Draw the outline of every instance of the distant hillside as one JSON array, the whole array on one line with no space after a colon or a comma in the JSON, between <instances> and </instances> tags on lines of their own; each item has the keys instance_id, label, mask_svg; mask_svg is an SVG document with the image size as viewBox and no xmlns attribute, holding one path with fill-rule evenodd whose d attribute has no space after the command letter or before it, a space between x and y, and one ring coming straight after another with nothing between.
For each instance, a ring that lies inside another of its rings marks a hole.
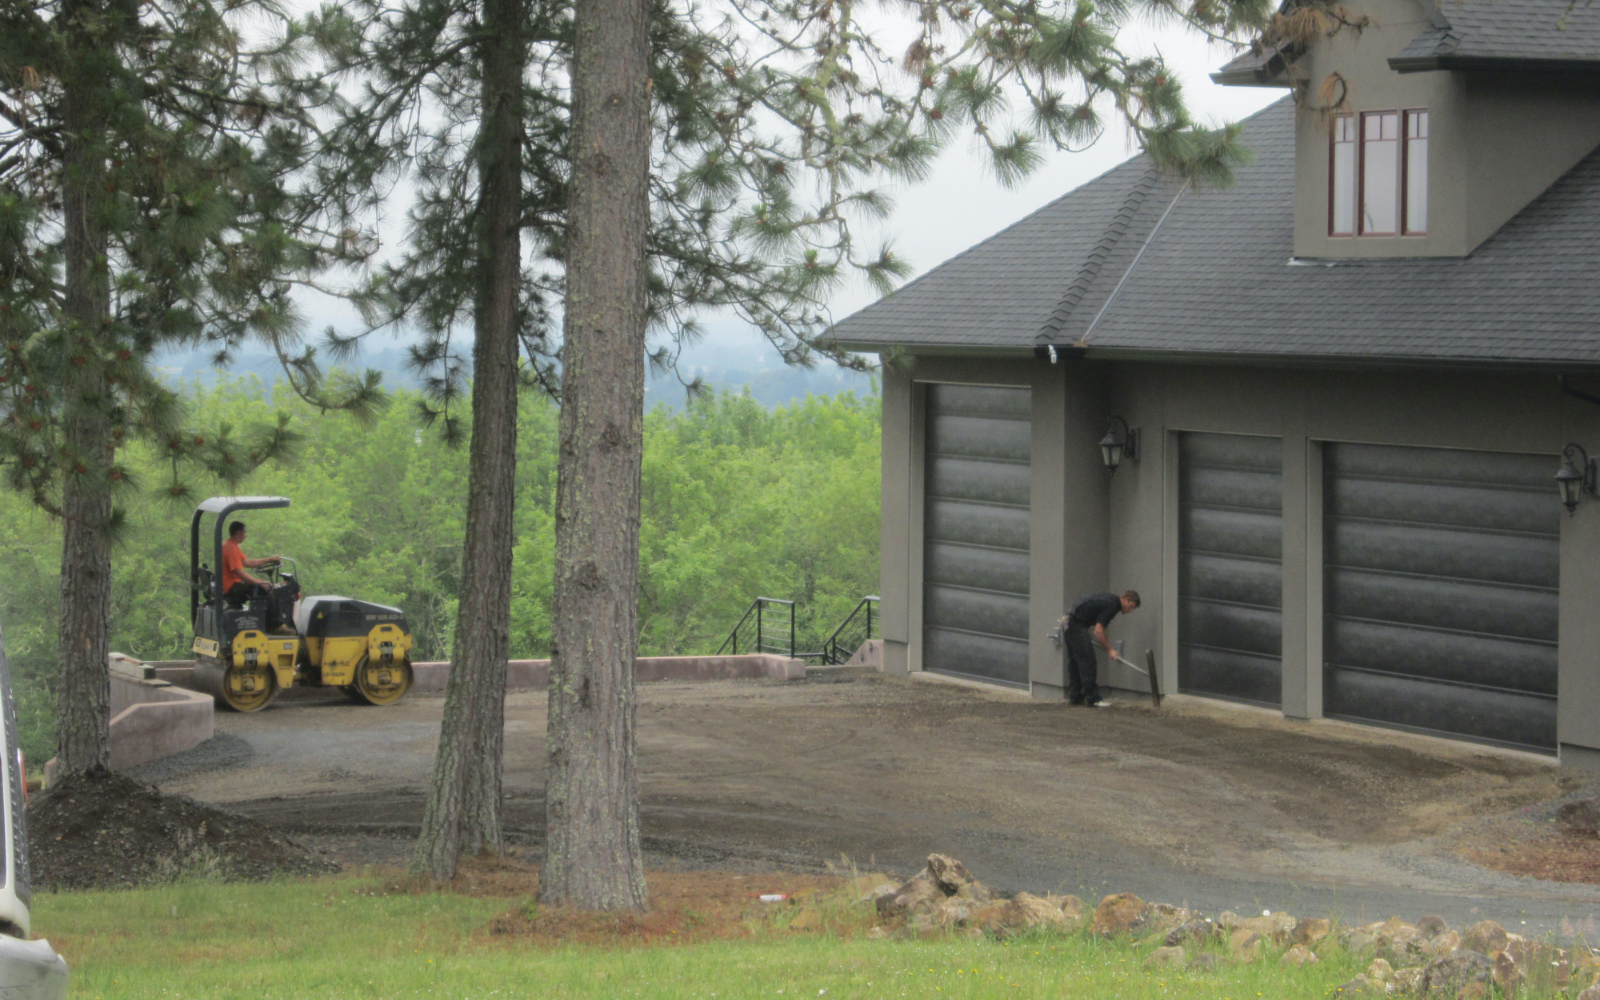
<instances>
[{"instance_id":1,"label":"distant hillside","mask_svg":"<svg viewBox=\"0 0 1600 1000\"><path fill-rule=\"evenodd\" d=\"M702 346L686 354L681 369L683 379L701 378L708 387L723 391L748 391L752 398L769 407L801 399L808 395L831 395L850 390L863 397L873 391L872 377L825 362L810 370L781 365L757 349L731 349ZM208 350L169 354L159 358L157 366L171 384L211 384L221 377L256 375L269 385L281 378L281 369L272 354L262 351L239 351L226 371L214 367ZM389 388L417 388L417 375L406 368L409 353L402 345L365 350L341 366L352 370L375 369L383 374L383 385ZM670 374L664 377L652 377L647 381L645 403L647 410L661 404L677 410L685 404L685 389L679 379Z\"/></svg>"}]
</instances>

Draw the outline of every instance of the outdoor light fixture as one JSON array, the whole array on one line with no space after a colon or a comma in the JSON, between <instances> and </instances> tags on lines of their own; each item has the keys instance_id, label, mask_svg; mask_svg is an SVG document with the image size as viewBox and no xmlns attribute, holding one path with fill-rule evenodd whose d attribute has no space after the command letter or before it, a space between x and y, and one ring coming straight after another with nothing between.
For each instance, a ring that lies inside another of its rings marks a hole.
<instances>
[{"instance_id":1,"label":"outdoor light fixture","mask_svg":"<svg viewBox=\"0 0 1600 1000\"><path fill-rule=\"evenodd\" d=\"M1132 461L1139 461L1139 430L1130 429L1126 421L1119 416L1113 416L1106 435L1099 443L1103 461L1109 473L1114 474L1124 457Z\"/></svg>"},{"instance_id":2,"label":"outdoor light fixture","mask_svg":"<svg viewBox=\"0 0 1600 1000\"><path fill-rule=\"evenodd\" d=\"M1563 504L1570 514L1574 513L1582 494L1586 493L1592 496L1596 494L1597 471L1596 462L1588 457L1585 449L1575 443L1570 443L1562 450L1563 464L1555 476L1560 492Z\"/></svg>"}]
</instances>

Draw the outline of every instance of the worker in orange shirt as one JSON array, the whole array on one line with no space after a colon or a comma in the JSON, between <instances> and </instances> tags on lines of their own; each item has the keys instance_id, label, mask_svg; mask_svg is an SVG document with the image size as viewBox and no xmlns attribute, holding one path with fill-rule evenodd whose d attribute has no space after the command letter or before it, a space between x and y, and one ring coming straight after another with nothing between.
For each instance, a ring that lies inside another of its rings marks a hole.
<instances>
[{"instance_id":1,"label":"worker in orange shirt","mask_svg":"<svg viewBox=\"0 0 1600 1000\"><path fill-rule=\"evenodd\" d=\"M259 596L267 599L267 630L281 633L293 631L283 619L276 601L272 600L272 588L267 582L248 573L245 569L276 565L281 562L281 556L276 555L253 559L247 558L241 548L246 536L246 525L239 520L229 524L229 537L222 545L222 580L225 599L237 605Z\"/></svg>"}]
</instances>

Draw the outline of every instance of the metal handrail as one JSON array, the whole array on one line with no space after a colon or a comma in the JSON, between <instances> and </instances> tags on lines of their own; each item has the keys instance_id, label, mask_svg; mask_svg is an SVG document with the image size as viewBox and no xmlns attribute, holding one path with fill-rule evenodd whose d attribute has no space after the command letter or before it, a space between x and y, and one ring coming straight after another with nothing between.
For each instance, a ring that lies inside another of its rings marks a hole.
<instances>
[{"instance_id":1,"label":"metal handrail","mask_svg":"<svg viewBox=\"0 0 1600 1000\"><path fill-rule=\"evenodd\" d=\"M860 600L850 613L823 643L821 657L826 664L844 664L861 644L873 638L873 606L882 601L878 595L868 595ZM844 649L840 644L840 637L864 611L865 627L863 636Z\"/></svg>"},{"instance_id":2,"label":"metal handrail","mask_svg":"<svg viewBox=\"0 0 1600 1000\"><path fill-rule=\"evenodd\" d=\"M765 652L784 653L793 659L795 647L795 628L794 601L762 597L757 597L746 610L727 638L714 655L721 655L731 646L731 653L738 656L739 650L738 640L740 631L754 614L755 620L755 648L750 652L761 653ZM788 608L788 646L786 652L780 645L768 650L764 641L767 636L763 628L763 612L766 605L784 606Z\"/></svg>"}]
</instances>

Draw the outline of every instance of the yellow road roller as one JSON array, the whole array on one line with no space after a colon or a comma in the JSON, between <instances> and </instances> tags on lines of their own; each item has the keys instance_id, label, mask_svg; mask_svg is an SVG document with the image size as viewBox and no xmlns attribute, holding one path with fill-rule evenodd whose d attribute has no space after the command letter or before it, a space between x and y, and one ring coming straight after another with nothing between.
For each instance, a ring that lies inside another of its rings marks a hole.
<instances>
[{"instance_id":1,"label":"yellow road roller","mask_svg":"<svg viewBox=\"0 0 1600 1000\"><path fill-rule=\"evenodd\" d=\"M372 705L391 705L402 699L412 684L410 657L412 637L401 609L334 595L303 596L297 563L288 558L256 567L267 576L262 585L224 586L224 547L231 516L240 511L288 508L290 500L266 495L207 498L193 513L190 536L190 608L194 634L194 687L212 694L221 705L240 712L259 711L287 687L338 687L353 700ZM201 561L202 521L210 515L215 523L207 539L213 561L209 566Z\"/></svg>"}]
</instances>

